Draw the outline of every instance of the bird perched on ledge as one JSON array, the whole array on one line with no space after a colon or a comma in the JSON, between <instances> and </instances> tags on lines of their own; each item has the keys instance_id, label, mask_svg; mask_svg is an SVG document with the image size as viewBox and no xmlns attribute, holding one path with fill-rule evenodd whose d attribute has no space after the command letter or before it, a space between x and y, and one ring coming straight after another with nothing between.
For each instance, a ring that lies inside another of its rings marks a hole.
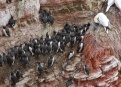
<instances>
[{"instance_id":1,"label":"bird perched on ledge","mask_svg":"<svg viewBox=\"0 0 121 87\"><path fill-rule=\"evenodd\" d=\"M102 25L107 33L108 33L108 29L111 29L109 27L110 23L109 19L107 17L104 13L101 12L97 14L94 18L94 22L97 24L98 24Z\"/></svg>"},{"instance_id":2,"label":"bird perched on ledge","mask_svg":"<svg viewBox=\"0 0 121 87\"><path fill-rule=\"evenodd\" d=\"M11 2L12 4L12 0L6 0L6 3L10 4Z\"/></svg>"},{"instance_id":3,"label":"bird perched on ledge","mask_svg":"<svg viewBox=\"0 0 121 87\"><path fill-rule=\"evenodd\" d=\"M107 12L111 6L115 3L115 4L117 7L117 9L118 7L121 12L121 0L108 0L106 11Z\"/></svg>"},{"instance_id":4,"label":"bird perched on ledge","mask_svg":"<svg viewBox=\"0 0 121 87\"><path fill-rule=\"evenodd\" d=\"M10 37L10 33L9 29L4 26L3 25L2 33L3 31L3 36Z\"/></svg>"},{"instance_id":5,"label":"bird perched on ledge","mask_svg":"<svg viewBox=\"0 0 121 87\"><path fill-rule=\"evenodd\" d=\"M115 0L115 3L116 5L119 9L121 12L121 0Z\"/></svg>"},{"instance_id":6,"label":"bird perched on ledge","mask_svg":"<svg viewBox=\"0 0 121 87\"><path fill-rule=\"evenodd\" d=\"M115 0L108 0L106 11L107 12L114 3Z\"/></svg>"}]
</instances>

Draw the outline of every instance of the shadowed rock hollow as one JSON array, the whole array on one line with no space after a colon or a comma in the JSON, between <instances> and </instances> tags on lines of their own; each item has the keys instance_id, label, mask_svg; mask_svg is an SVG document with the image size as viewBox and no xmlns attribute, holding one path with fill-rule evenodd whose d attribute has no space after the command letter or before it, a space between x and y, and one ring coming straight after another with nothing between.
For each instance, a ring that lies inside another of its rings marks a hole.
<instances>
[{"instance_id":1,"label":"shadowed rock hollow","mask_svg":"<svg viewBox=\"0 0 121 87\"><path fill-rule=\"evenodd\" d=\"M18 68L20 68L24 74L23 77L20 82L17 83L16 87L27 87L25 86L34 87L65 87L66 80L71 76L73 77L73 85L70 87L120 87L121 77L120 73L119 73L118 69L120 65L121 49L121 16L118 9L115 6L110 8L109 12L107 13L104 11L105 7L102 7L104 0L100 1L101 0L26 0L18 1L20 0L15 0L10 4L6 4L5 0L1 0L0 3L0 26L2 31L2 25L6 25L9 19L11 14L12 14L17 21L17 23L14 30L11 30L12 35L13 36L9 38L1 36L2 35L0 32L0 50L2 52L6 52L9 48L22 43L26 41L29 41L30 38L40 37L42 35L46 35L44 34L48 31L51 35L52 30L58 30L62 29L64 24L66 21L72 24L82 25L89 22L91 23L90 29L87 31L83 41L84 43L84 49L82 53L80 54L76 53L75 58L67 63L66 60L67 53L70 49L67 47L65 52L63 53L59 53L55 55L56 59L54 66L47 71L41 78L38 78L36 70L35 60L36 59L32 58L27 69L23 69L18 61L16 62L16 66L8 67L10 66L6 65L0 68L0 79L1 87L6 87L6 85L9 85L8 77L8 73L12 70L14 71ZM94 27L93 18L98 12L104 12L107 16L110 20L111 24L111 29L108 34L105 32L102 26L98 27L95 31ZM42 25L39 21L38 19L38 15L39 7L41 6L46 9L51 11L55 19L53 26L49 26L44 29ZM91 72L89 76L86 75L83 68L85 63L89 65ZM40 60L37 61L46 62L47 60L48 55L44 56L41 56ZM61 68L65 66L64 70ZM76 45L74 49L75 51L76 49Z\"/></svg>"}]
</instances>

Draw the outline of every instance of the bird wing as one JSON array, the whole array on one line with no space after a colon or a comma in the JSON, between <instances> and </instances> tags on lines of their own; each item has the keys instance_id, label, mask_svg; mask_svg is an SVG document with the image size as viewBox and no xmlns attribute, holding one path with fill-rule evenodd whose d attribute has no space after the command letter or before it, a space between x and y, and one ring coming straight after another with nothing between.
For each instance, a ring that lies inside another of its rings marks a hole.
<instances>
[{"instance_id":1,"label":"bird wing","mask_svg":"<svg viewBox=\"0 0 121 87\"><path fill-rule=\"evenodd\" d=\"M121 10L121 0L115 0L115 3L117 7Z\"/></svg>"},{"instance_id":2,"label":"bird wing","mask_svg":"<svg viewBox=\"0 0 121 87\"><path fill-rule=\"evenodd\" d=\"M106 11L107 12L112 5L113 5L115 0L108 0Z\"/></svg>"}]
</instances>

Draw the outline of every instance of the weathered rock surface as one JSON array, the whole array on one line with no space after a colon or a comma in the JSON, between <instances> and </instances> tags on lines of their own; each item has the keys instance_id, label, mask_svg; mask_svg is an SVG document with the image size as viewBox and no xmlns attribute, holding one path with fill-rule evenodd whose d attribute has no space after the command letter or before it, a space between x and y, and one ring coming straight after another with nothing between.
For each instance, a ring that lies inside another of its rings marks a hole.
<instances>
[{"instance_id":1,"label":"weathered rock surface","mask_svg":"<svg viewBox=\"0 0 121 87\"><path fill-rule=\"evenodd\" d=\"M121 85L121 76L118 70L119 70L121 64L119 60L120 60L121 50L121 16L119 13L119 10L115 7L111 7L110 11L106 14L110 20L111 22L112 27L108 35L101 26L94 30L94 25L92 21L94 16L98 13L96 12L104 11L105 6L102 9L102 7L104 0L25 0L19 1L13 0L11 4L6 4L5 0L0 0L0 27L7 24L11 14L12 14L17 21L17 26L14 31L12 30L11 29L12 37L8 38L2 37L0 37L0 50L1 52L5 51L9 48L22 43L29 40L31 38L39 37L43 34L44 36L47 31L50 33L54 30L58 30L62 29L64 23L67 21L72 24L74 23L80 25L85 24L83 23L91 22L91 26L89 30L86 34L83 41L84 43L84 49L81 55L80 54L76 54L75 58L67 64L65 55L66 53L56 55L57 59L55 64L43 77L39 78L38 77L35 70L35 64L34 66L35 61L33 60L30 64L29 70L24 70L22 69L24 73L24 78L23 78L17 83L16 87L27 87L25 86L34 87L38 87L42 86L40 87L65 87L65 85L67 78L72 77L73 79L73 85L70 87L120 87ZM40 5L44 8L51 11L55 19L55 22L53 26L49 26L45 30L38 20L38 13ZM0 80L3 78L9 78L7 77L2 77L8 75L8 72L14 69L16 69L21 66L20 65L16 65L16 67L8 68L8 66L3 66L5 67L0 68ZM84 71L84 64L88 64L90 68L90 75L88 76ZM0 85L2 87L8 85L8 79L6 79L4 84ZM44 57L39 61L45 62L47 62L46 61ZM64 69L60 68L61 65L65 65Z\"/></svg>"}]
</instances>

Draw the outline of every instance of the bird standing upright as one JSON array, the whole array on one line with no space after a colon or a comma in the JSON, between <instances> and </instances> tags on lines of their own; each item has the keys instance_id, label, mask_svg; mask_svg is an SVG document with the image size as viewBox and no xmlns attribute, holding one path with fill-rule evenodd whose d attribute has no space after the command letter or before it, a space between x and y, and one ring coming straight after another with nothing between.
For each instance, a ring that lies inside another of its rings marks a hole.
<instances>
[{"instance_id":1,"label":"bird standing upright","mask_svg":"<svg viewBox=\"0 0 121 87\"><path fill-rule=\"evenodd\" d=\"M3 25L2 33L3 31L3 36L10 37L10 33L9 29L4 26Z\"/></svg>"},{"instance_id":2,"label":"bird standing upright","mask_svg":"<svg viewBox=\"0 0 121 87\"><path fill-rule=\"evenodd\" d=\"M119 9L121 12L121 0L115 0L115 4Z\"/></svg>"},{"instance_id":3,"label":"bird standing upright","mask_svg":"<svg viewBox=\"0 0 121 87\"><path fill-rule=\"evenodd\" d=\"M108 29L111 29L109 27L110 23L109 19L107 17L104 13L101 12L97 14L94 18L94 22L99 24L103 26L106 32L108 33Z\"/></svg>"},{"instance_id":4,"label":"bird standing upright","mask_svg":"<svg viewBox=\"0 0 121 87\"><path fill-rule=\"evenodd\" d=\"M106 11L107 12L114 3L115 0L108 0Z\"/></svg>"}]
</instances>

